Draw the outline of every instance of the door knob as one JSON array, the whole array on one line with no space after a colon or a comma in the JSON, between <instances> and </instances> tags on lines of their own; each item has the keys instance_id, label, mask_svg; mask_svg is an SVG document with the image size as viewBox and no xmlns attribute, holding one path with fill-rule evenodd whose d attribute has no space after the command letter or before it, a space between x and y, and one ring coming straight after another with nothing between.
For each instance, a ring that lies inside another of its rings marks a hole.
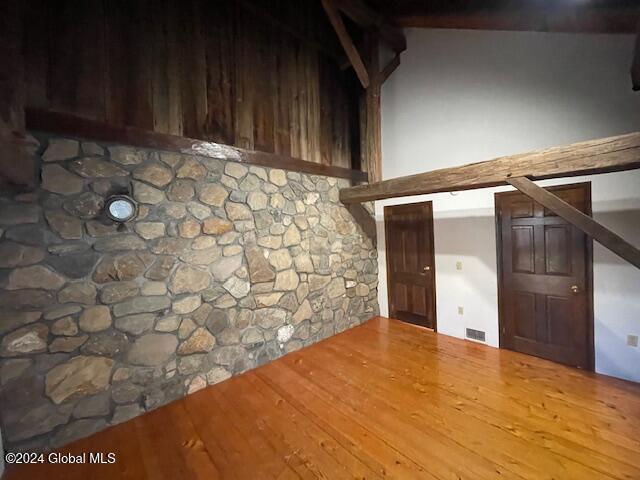
<instances>
[{"instance_id":1,"label":"door knob","mask_svg":"<svg viewBox=\"0 0 640 480\"><path fill-rule=\"evenodd\" d=\"M430 266L424 266L423 268L423 272L424 270L425 272L430 270Z\"/></svg>"},{"instance_id":2,"label":"door knob","mask_svg":"<svg viewBox=\"0 0 640 480\"><path fill-rule=\"evenodd\" d=\"M579 289L577 285L573 285L570 287L572 292L574 293L578 293L579 291Z\"/></svg>"}]
</instances>

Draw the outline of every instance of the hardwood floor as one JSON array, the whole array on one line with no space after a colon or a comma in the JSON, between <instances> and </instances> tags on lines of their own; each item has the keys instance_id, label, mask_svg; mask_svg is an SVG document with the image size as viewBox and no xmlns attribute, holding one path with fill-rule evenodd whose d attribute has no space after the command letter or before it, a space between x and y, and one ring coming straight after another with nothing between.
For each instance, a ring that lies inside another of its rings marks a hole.
<instances>
[{"instance_id":1,"label":"hardwood floor","mask_svg":"<svg viewBox=\"0 0 640 480\"><path fill-rule=\"evenodd\" d=\"M112 465L32 465L8 470L6 479L217 479L319 478L538 479L640 479L640 385L585 372L506 350L499 350L445 336L393 320L378 318L313 346L288 355L272 363L196 393L157 410L73 444L63 450L77 454L84 452L115 452L118 461Z\"/></svg>"}]
</instances>

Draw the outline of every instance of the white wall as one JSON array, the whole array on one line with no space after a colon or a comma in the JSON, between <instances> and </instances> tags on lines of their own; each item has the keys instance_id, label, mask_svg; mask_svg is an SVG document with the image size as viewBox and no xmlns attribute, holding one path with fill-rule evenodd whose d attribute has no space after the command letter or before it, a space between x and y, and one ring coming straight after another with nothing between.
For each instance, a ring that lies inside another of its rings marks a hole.
<instances>
[{"instance_id":1,"label":"white wall","mask_svg":"<svg viewBox=\"0 0 640 480\"><path fill-rule=\"evenodd\" d=\"M640 94L631 91L629 72L634 36L408 29L408 50L403 54L401 65L384 85L382 95L383 178L387 179L531 150L640 130ZM498 347L498 322L494 193L508 187L414 197L376 202L380 277L379 299L382 314L388 314L383 213L383 205L433 200L434 207L438 328L441 333L463 337L465 326L487 331L487 343ZM594 298L596 371L640 382L640 349L626 346L627 334L640 335L640 271L595 243L594 248ZM539 182L543 185L591 181L594 217L640 248L640 171ZM464 306L464 316L457 315L457 306ZM456 261L462 261L463 271L456 271Z\"/></svg>"}]
</instances>

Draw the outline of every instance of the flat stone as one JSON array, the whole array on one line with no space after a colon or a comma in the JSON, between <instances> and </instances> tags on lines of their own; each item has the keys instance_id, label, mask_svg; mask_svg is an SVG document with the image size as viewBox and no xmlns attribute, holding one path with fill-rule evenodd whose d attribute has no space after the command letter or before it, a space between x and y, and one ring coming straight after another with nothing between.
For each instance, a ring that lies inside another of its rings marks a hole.
<instances>
[{"instance_id":1,"label":"flat stone","mask_svg":"<svg viewBox=\"0 0 640 480\"><path fill-rule=\"evenodd\" d=\"M65 169L59 165L46 165L42 167L42 181L41 185L42 189L55 193L66 195L76 194L82 191L84 183L83 179Z\"/></svg>"},{"instance_id":2,"label":"flat stone","mask_svg":"<svg viewBox=\"0 0 640 480\"><path fill-rule=\"evenodd\" d=\"M252 220L253 216L250 209L246 205L239 203L228 202L225 204L225 208L228 218L233 221L248 220Z\"/></svg>"},{"instance_id":3,"label":"flat stone","mask_svg":"<svg viewBox=\"0 0 640 480\"><path fill-rule=\"evenodd\" d=\"M159 157L161 161L169 166L173 169L179 164L183 157L181 154L170 152L159 152Z\"/></svg>"},{"instance_id":4,"label":"flat stone","mask_svg":"<svg viewBox=\"0 0 640 480\"><path fill-rule=\"evenodd\" d=\"M270 202L270 206L274 209L278 210L282 210L284 208L285 204L285 200L284 196L280 193L275 193L277 194L272 195Z\"/></svg>"},{"instance_id":5,"label":"flat stone","mask_svg":"<svg viewBox=\"0 0 640 480\"><path fill-rule=\"evenodd\" d=\"M161 222L139 222L135 224L134 228L137 234L143 238L147 240L163 237L165 234L165 224Z\"/></svg>"},{"instance_id":6,"label":"flat stone","mask_svg":"<svg viewBox=\"0 0 640 480\"><path fill-rule=\"evenodd\" d=\"M49 346L49 351L53 353L62 352L68 353L73 351L77 349L85 343L88 339L88 335L79 335L81 336L69 337L59 337L54 339Z\"/></svg>"},{"instance_id":7,"label":"flat stone","mask_svg":"<svg viewBox=\"0 0 640 480\"><path fill-rule=\"evenodd\" d=\"M124 382L113 386L111 390L111 395L114 402L120 404L124 404L133 402L137 401L140 397L142 392L142 387L129 382Z\"/></svg>"},{"instance_id":8,"label":"flat stone","mask_svg":"<svg viewBox=\"0 0 640 480\"><path fill-rule=\"evenodd\" d=\"M258 177L252 174L248 175L240 182L239 187L242 192L255 192L259 191L261 183Z\"/></svg>"},{"instance_id":9,"label":"flat stone","mask_svg":"<svg viewBox=\"0 0 640 480\"><path fill-rule=\"evenodd\" d=\"M251 209L255 211L260 210L264 210L267 206L268 201L268 197L264 193L257 191L249 193L247 199L247 203Z\"/></svg>"},{"instance_id":10,"label":"flat stone","mask_svg":"<svg viewBox=\"0 0 640 480\"><path fill-rule=\"evenodd\" d=\"M326 290L329 298L332 299L340 297L346 295L346 290L344 280L341 276L333 279L328 285Z\"/></svg>"},{"instance_id":11,"label":"flat stone","mask_svg":"<svg viewBox=\"0 0 640 480\"><path fill-rule=\"evenodd\" d=\"M286 174L284 170L276 169L271 169L269 172L269 178L270 182L278 186L286 186L287 182Z\"/></svg>"},{"instance_id":12,"label":"flat stone","mask_svg":"<svg viewBox=\"0 0 640 480\"><path fill-rule=\"evenodd\" d=\"M79 145L77 141L68 139L50 139L47 148L43 154L41 159L45 162L48 162L65 160L79 156Z\"/></svg>"},{"instance_id":13,"label":"flat stone","mask_svg":"<svg viewBox=\"0 0 640 480\"><path fill-rule=\"evenodd\" d=\"M152 280L165 280L169 275L176 261L174 257L170 256L156 256L155 260L146 274L146 277Z\"/></svg>"},{"instance_id":14,"label":"flat stone","mask_svg":"<svg viewBox=\"0 0 640 480\"><path fill-rule=\"evenodd\" d=\"M365 284L361 283L356 286L355 293L356 291L356 296L364 297L368 296L370 291L370 287Z\"/></svg>"},{"instance_id":15,"label":"flat stone","mask_svg":"<svg viewBox=\"0 0 640 480\"><path fill-rule=\"evenodd\" d=\"M38 205L23 204L21 205L3 205L0 209L0 225L6 225L31 224L39 221L41 209Z\"/></svg>"},{"instance_id":16,"label":"flat stone","mask_svg":"<svg viewBox=\"0 0 640 480\"><path fill-rule=\"evenodd\" d=\"M51 333L55 335L70 336L75 336L78 332L78 328L76 323L74 319L70 316L66 316L61 318L57 320L52 324L51 329Z\"/></svg>"},{"instance_id":17,"label":"flat stone","mask_svg":"<svg viewBox=\"0 0 640 480\"><path fill-rule=\"evenodd\" d=\"M167 192L167 198L172 201L181 202L186 202L192 199L195 194L195 190L191 182L187 180L177 180L171 184Z\"/></svg>"},{"instance_id":18,"label":"flat stone","mask_svg":"<svg viewBox=\"0 0 640 480\"><path fill-rule=\"evenodd\" d=\"M51 256L47 258L46 263L58 272L64 275L68 278L75 279L79 279L89 275L99 260L101 255L90 251L89 252L77 253L61 256Z\"/></svg>"},{"instance_id":19,"label":"flat stone","mask_svg":"<svg viewBox=\"0 0 640 480\"><path fill-rule=\"evenodd\" d=\"M266 235L268 236L262 236L257 239L257 244L262 247L273 249L277 249L281 248L282 244L282 237L280 236Z\"/></svg>"},{"instance_id":20,"label":"flat stone","mask_svg":"<svg viewBox=\"0 0 640 480\"><path fill-rule=\"evenodd\" d=\"M208 184L199 190L198 196L199 200L204 203L216 207L222 207L229 194L227 190L220 185L214 184Z\"/></svg>"},{"instance_id":21,"label":"flat stone","mask_svg":"<svg viewBox=\"0 0 640 480\"><path fill-rule=\"evenodd\" d=\"M199 292L207 288L211 281L211 276L207 271L188 265L181 265L176 270L169 286L170 291L175 294L186 293L194 293Z\"/></svg>"},{"instance_id":22,"label":"flat stone","mask_svg":"<svg viewBox=\"0 0 640 480\"><path fill-rule=\"evenodd\" d=\"M247 261L251 282L254 283L268 282L275 279L276 275L275 271L264 256L261 249L254 244L245 245L245 254Z\"/></svg>"},{"instance_id":23,"label":"flat stone","mask_svg":"<svg viewBox=\"0 0 640 480\"><path fill-rule=\"evenodd\" d=\"M82 150L84 154L88 155L99 156L103 156L104 154L104 149L99 145L95 143L91 142L83 142L82 145Z\"/></svg>"},{"instance_id":24,"label":"flat stone","mask_svg":"<svg viewBox=\"0 0 640 480\"><path fill-rule=\"evenodd\" d=\"M167 288L165 282L159 282L149 281L142 284L140 291L140 293L145 296L164 295L167 293Z\"/></svg>"},{"instance_id":25,"label":"flat stone","mask_svg":"<svg viewBox=\"0 0 640 480\"><path fill-rule=\"evenodd\" d=\"M0 386L4 386L16 379L20 377L32 367L33 363L31 359L8 359L2 361L0 364Z\"/></svg>"},{"instance_id":26,"label":"flat stone","mask_svg":"<svg viewBox=\"0 0 640 480\"><path fill-rule=\"evenodd\" d=\"M49 331L48 326L38 323L23 327L4 336L0 345L0 356L7 357L12 357L26 354L39 353L46 351L47 345L47 338Z\"/></svg>"},{"instance_id":27,"label":"flat stone","mask_svg":"<svg viewBox=\"0 0 640 480\"><path fill-rule=\"evenodd\" d=\"M232 162L227 162L225 166L225 174L237 179L244 177L248 173L248 168L240 163Z\"/></svg>"},{"instance_id":28,"label":"flat stone","mask_svg":"<svg viewBox=\"0 0 640 480\"><path fill-rule=\"evenodd\" d=\"M165 203L158 207L157 213L161 220L175 220L183 218L186 216L186 207L181 203L174 202L170 203Z\"/></svg>"},{"instance_id":29,"label":"flat stone","mask_svg":"<svg viewBox=\"0 0 640 480\"><path fill-rule=\"evenodd\" d=\"M137 404L131 404L129 405L120 405L115 408L113 418L112 416L111 423L112 425L116 425L132 419L140 415L144 412L141 407Z\"/></svg>"},{"instance_id":30,"label":"flat stone","mask_svg":"<svg viewBox=\"0 0 640 480\"><path fill-rule=\"evenodd\" d=\"M287 313L285 310L274 308L264 308L255 310L254 315L254 322L259 326L265 329L271 329L276 328L284 324L286 319Z\"/></svg>"},{"instance_id":31,"label":"flat stone","mask_svg":"<svg viewBox=\"0 0 640 480\"><path fill-rule=\"evenodd\" d=\"M97 332L105 330L111 326L112 320L109 307L102 305L97 305L99 306L90 307L84 310L79 319L79 326L83 331L91 333Z\"/></svg>"},{"instance_id":32,"label":"flat stone","mask_svg":"<svg viewBox=\"0 0 640 480\"><path fill-rule=\"evenodd\" d=\"M62 239L81 239L83 231L82 228L82 222L77 218L68 214L61 210L56 210L54 211L49 211L45 212L45 216L49 225L55 233L57 233Z\"/></svg>"},{"instance_id":33,"label":"flat stone","mask_svg":"<svg viewBox=\"0 0 640 480\"><path fill-rule=\"evenodd\" d=\"M201 296L199 295L191 295L173 301L172 311L177 314L187 314L192 312L199 308L202 303Z\"/></svg>"},{"instance_id":34,"label":"flat stone","mask_svg":"<svg viewBox=\"0 0 640 480\"><path fill-rule=\"evenodd\" d=\"M102 430L107 427L106 421L102 419L81 419L68 424L56 431L51 440L51 446L54 448L58 448Z\"/></svg>"},{"instance_id":35,"label":"flat stone","mask_svg":"<svg viewBox=\"0 0 640 480\"><path fill-rule=\"evenodd\" d=\"M189 213L199 220L203 220L211 215L211 209L199 203L191 201L187 204L187 208Z\"/></svg>"},{"instance_id":36,"label":"flat stone","mask_svg":"<svg viewBox=\"0 0 640 480\"><path fill-rule=\"evenodd\" d=\"M64 305L53 309L46 312L43 317L46 320L54 320L71 315L73 315L81 311L81 307L73 305ZM0 317L0 324L2 324L1 315ZM1 328L0 333L1 335Z\"/></svg>"},{"instance_id":37,"label":"flat stone","mask_svg":"<svg viewBox=\"0 0 640 480\"><path fill-rule=\"evenodd\" d=\"M203 181L207 174L206 168L195 159L187 157L177 171L176 176L179 178L187 178L192 179L198 181Z\"/></svg>"},{"instance_id":38,"label":"flat stone","mask_svg":"<svg viewBox=\"0 0 640 480\"><path fill-rule=\"evenodd\" d=\"M251 345L260 343L264 341L264 335L259 329L255 328L250 328L243 333L241 338L241 342L246 345Z\"/></svg>"},{"instance_id":39,"label":"flat stone","mask_svg":"<svg viewBox=\"0 0 640 480\"><path fill-rule=\"evenodd\" d=\"M4 418L3 433L8 441L13 442L17 442L41 435L49 432L59 425L68 423L71 411L71 407L57 408L49 402L43 402L36 405L29 404L14 410L5 413Z\"/></svg>"},{"instance_id":40,"label":"flat stone","mask_svg":"<svg viewBox=\"0 0 640 480\"><path fill-rule=\"evenodd\" d=\"M127 176L128 172L120 168L114 164L95 157L87 157L75 160L70 163L69 168L74 172L83 177L100 178L104 178L122 176Z\"/></svg>"},{"instance_id":41,"label":"flat stone","mask_svg":"<svg viewBox=\"0 0 640 480\"><path fill-rule=\"evenodd\" d=\"M303 301L302 300L306 298L309 293L309 284L305 282L304 283L300 283L300 284L296 290L296 297L299 303Z\"/></svg>"},{"instance_id":42,"label":"flat stone","mask_svg":"<svg viewBox=\"0 0 640 480\"><path fill-rule=\"evenodd\" d=\"M235 256L240 254L244 251L243 250L242 246L238 245L231 245L223 248L223 256L228 257L229 257Z\"/></svg>"},{"instance_id":43,"label":"flat stone","mask_svg":"<svg viewBox=\"0 0 640 480\"><path fill-rule=\"evenodd\" d=\"M285 270L277 273L274 286L274 290L295 290L299 283L299 278L295 270L291 269L289 270Z\"/></svg>"},{"instance_id":44,"label":"flat stone","mask_svg":"<svg viewBox=\"0 0 640 480\"><path fill-rule=\"evenodd\" d=\"M314 267L311 258L310 254L306 253L302 253L295 257L294 261L295 267L298 272L307 273L314 273Z\"/></svg>"},{"instance_id":45,"label":"flat stone","mask_svg":"<svg viewBox=\"0 0 640 480\"><path fill-rule=\"evenodd\" d=\"M79 356L55 367L48 372L45 378L45 393L55 404L59 404L66 400L96 394L104 390L108 387L112 368L114 364L113 360L103 357Z\"/></svg>"},{"instance_id":46,"label":"flat stone","mask_svg":"<svg viewBox=\"0 0 640 480\"><path fill-rule=\"evenodd\" d=\"M213 275L215 280L219 282L224 282L228 280L235 271L239 269L242 265L242 255L237 255L229 257L225 257L218 260L211 266L210 270Z\"/></svg>"},{"instance_id":47,"label":"flat stone","mask_svg":"<svg viewBox=\"0 0 640 480\"><path fill-rule=\"evenodd\" d=\"M297 325L305 320L310 320L314 313L308 300L305 299L297 310L292 317L292 324Z\"/></svg>"},{"instance_id":48,"label":"flat stone","mask_svg":"<svg viewBox=\"0 0 640 480\"><path fill-rule=\"evenodd\" d=\"M235 345L240 343L240 330L233 328L227 328L217 335L216 336L216 340L218 344L223 345Z\"/></svg>"},{"instance_id":49,"label":"flat stone","mask_svg":"<svg viewBox=\"0 0 640 480\"><path fill-rule=\"evenodd\" d=\"M161 332L172 332L178 329L180 322L180 317L176 315L171 315L161 319L156 322L155 330Z\"/></svg>"},{"instance_id":50,"label":"flat stone","mask_svg":"<svg viewBox=\"0 0 640 480\"><path fill-rule=\"evenodd\" d=\"M150 330L153 326L156 316L155 314L149 313L144 314L139 314L122 317L117 319L115 323L115 327L123 332L135 335L139 335L144 332Z\"/></svg>"},{"instance_id":51,"label":"flat stone","mask_svg":"<svg viewBox=\"0 0 640 480\"><path fill-rule=\"evenodd\" d=\"M271 252L268 259L270 264L278 271L290 268L292 264L292 259L288 250L286 249L282 249Z\"/></svg>"},{"instance_id":52,"label":"flat stone","mask_svg":"<svg viewBox=\"0 0 640 480\"><path fill-rule=\"evenodd\" d=\"M109 357L119 357L123 352L127 350L130 344L126 335L120 332L111 330L91 335L89 339L81 348L83 354L104 356Z\"/></svg>"},{"instance_id":53,"label":"flat stone","mask_svg":"<svg viewBox=\"0 0 640 480\"><path fill-rule=\"evenodd\" d=\"M178 337L181 339L185 339L188 337L196 330L197 326L194 321L190 318L184 318L181 323L178 332Z\"/></svg>"},{"instance_id":54,"label":"flat stone","mask_svg":"<svg viewBox=\"0 0 640 480\"><path fill-rule=\"evenodd\" d=\"M144 164L133 172L133 178L144 181L156 187L163 187L170 183L173 177L171 170L159 163L153 162L149 162Z\"/></svg>"},{"instance_id":55,"label":"flat stone","mask_svg":"<svg viewBox=\"0 0 640 480\"><path fill-rule=\"evenodd\" d=\"M130 253L117 256L106 256L97 266L92 279L97 283L106 283L114 281L127 281L132 280L143 274L147 267L143 259L136 253Z\"/></svg>"},{"instance_id":56,"label":"flat stone","mask_svg":"<svg viewBox=\"0 0 640 480\"><path fill-rule=\"evenodd\" d=\"M295 224L291 224L287 229L283 237L283 243L285 247L287 247L300 244L301 240L301 236L299 231Z\"/></svg>"},{"instance_id":57,"label":"flat stone","mask_svg":"<svg viewBox=\"0 0 640 480\"><path fill-rule=\"evenodd\" d=\"M295 312L298 309L299 305L297 300L296 295L293 291L288 291L290 292L285 293L281 299L278 303L278 307L283 308L291 312Z\"/></svg>"},{"instance_id":58,"label":"flat stone","mask_svg":"<svg viewBox=\"0 0 640 480\"><path fill-rule=\"evenodd\" d=\"M237 305L237 302L233 296L227 293L215 299L214 306L217 308L224 309L233 307Z\"/></svg>"},{"instance_id":59,"label":"flat stone","mask_svg":"<svg viewBox=\"0 0 640 480\"><path fill-rule=\"evenodd\" d=\"M98 220L92 220L85 222L85 225L87 232L91 237L98 238L107 236L112 235L118 232L118 224L110 220L104 219Z\"/></svg>"},{"instance_id":60,"label":"flat stone","mask_svg":"<svg viewBox=\"0 0 640 480\"><path fill-rule=\"evenodd\" d=\"M243 298L249 293L250 289L250 283L247 281L239 279L238 277L232 276L222 285L234 298L238 299Z\"/></svg>"},{"instance_id":61,"label":"flat stone","mask_svg":"<svg viewBox=\"0 0 640 480\"><path fill-rule=\"evenodd\" d=\"M223 367L215 367L209 370L206 375L208 385L214 385L230 378L231 378L231 373Z\"/></svg>"},{"instance_id":62,"label":"flat stone","mask_svg":"<svg viewBox=\"0 0 640 480\"><path fill-rule=\"evenodd\" d=\"M65 279L57 273L43 266L38 265L26 267L17 268L10 272L8 279L7 290L32 289L57 290L61 288L65 283Z\"/></svg>"},{"instance_id":63,"label":"flat stone","mask_svg":"<svg viewBox=\"0 0 640 480\"><path fill-rule=\"evenodd\" d=\"M135 341L127 356L127 361L135 365L154 366L158 366L163 364L168 361L175 352L178 345L178 340L173 334L155 333L150 333L142 336Z\"/></svg>"},{"instance_id":64,"label":"flat stone","mask_svg":"<svg viewBox=\"0 0 640 480\"><path fill-rule=\"evenodd\" d=\"M92 247L89 244L81 241L77 241L75 242L67 242L62 244L56 245L50 245L47 249L50 254L58 256L64 256L80 254L87 251Z\"/></svg>"},{"instance_id":65,"label":"flat stone","mask_svg":"<svg viewBox=\"0 0 640 480\"><path fill-rule=\"evenodd\" d=\"M142 156L140 152L132 148L123 146L113 146L108 148L109 152L112 160L120 164L125 165L136 165L142 163Z\"/></svg>"},{"instance_id":66,"label":"flat stone","mask_svg":"<svg viewBox=\"0 0 640 480\"><path fill-rule=\"evenodd\" d=\"M271 293L267 293L259 294L254 295L255 300L258 308L266 307L270 307L276 305L280 299L284 294L283 292L275 292Z\"/></svg>"},{"instance_id":67,"label":"flat stone","mask_svg":"<svg viewBox=\"0 0 640 480\"><path fill-rule=\"evenodd\" d=\"M179 346L178 353L182 355L190 355L196 353L206 353L212 350L215 345L216 341L215 337L205 328L200 327L195 330L190 337Z\"/></svg>"},{"instance_id":68,"label":"flat stone","mask_svg":"<svg viewBox=\"0 0 640 480\"><path fill-rule=\"evenodd\" d=\"M108 415L110 408L110 396L108 392L104 392L93 396L84 398L83 398L77 403L73 410L73 417L78 418L96 417Z\"/></svg>"},{"instance_id":69,"label":"flat stone","mask_svg":"<svg viewBox=\"0 0 640 480\"><path fill-rule=\"evenodd\" d=\"M85 192L66 201L63 206L67 212L83 219L91 219L97 216L102 211L103 205L103 198L91 192Z\"/></svg>"},{"instance_id":70,"label":"flat stone","mask_svg":"<svg viewBox=\"0 0 640 480\"><path fill-rule=\"evenodd\" d=\"M31 265L39 262L44 259L44 253L41 249L22 245L16 243L4 241L5 242L0 243L0 268L12 268Z\"/></svg>"},{"instance_id":71,"label":"flat stone","mask_svg":"<svg viewBox=\"0 0 640 480\"><path fill-rule=\"evenodd\" d=\"M331 281L331 277L328 275L318 275L312 274L308 276L309 286L309 290L313 292L314 291L319 290L323 288Z\"/></svg>"},{"instance_id":72,"label":"flat stone","mask_svg":"<svg viewBox=\"0 0 640 480\"><path fill-rule=\"evenodd\" d=\"M148 297L137 297L122 303L114 305L113 310L113 314L117 317L141 313L149 313L156 312L168 309L171 305L171 302L169 298L165 296L150 296Z\"/></svg>"},{"instance_id":73,"label":"flat stone","mask_svg":"<svg viewBox=\"0 0 640 480\"><path fill-rule=\"evenodd\" d=\"M58 301L61 303L78 303L88 305L94 304L96 298L97 292L95 288L92 284L85 282L79 282L77 283L69 284L58 293Z\"/></svg>"},{"instance_id":74,"label":"flat stone","mask_svg":"<svg viewBox=\"0 0 640 480\"><path fill-rule=\"evenodd\" d=\"M93 248L99 252L111 252L131 250L142 250L146 248L145 242L137 236L132 234L121 234L119 235L113 236L100 239L94 243Z\"/></svg>"},{"instance_id":75,"label":"flat stone","mask_svg":"<svg viewBox=\"0 0 640 480\"><path fill-rule=\"evenodd\" d=\"M141 182L133 182L133 195L135 200L141 203L146 204L154 205L159 203L165 200L165 193L161 190L160 190Z\"/></svg>"},{"instance_id":76,"label":"flat stone","mask_svg":"<svg viewBox=\"0 0 640 480\"><path fill-rule=\"evenodd\" d=\"M233 230L233 223L227 220L216 217L211 217L205 219L202 225L202 230L204 234L211 235L221 235L230 231Z\"/></svg>"},{"instance_id":77,"label":"flat stone","mask_svg":"<svg viewBox=\"0 0 640 480\"><path fill-rule=\"evenodd\" d=\"M167 255L178 255L182 253L189 248L189 244L188 240L179 238L159 238L154 241L151 246L151 251L156 254Z\"/></svg>"},{"instance_id":78,"label":"flat stone","mask_svg":"<svg viewBox=\"0 0 640 480\"><path fill-rule=\"evenodd\" d=\"M192 219L185 219L178 227L179 235L183 238L189 238L191 239L197 237L201 232L201 227L200 223Z\"/></svg>"},{"instance_id":79,"label":"flat stone","mask_svg":"<svg viewBox=\"0 0 640 480\"><path fill-rule=\"evenodd\" d=\"M187 251L187 252L180 255L180 259L184 262L193 265L198 265L202 266L209 265L216 261L221 255L221 251L220 247L214 247L198 250Z\"/></svg>"}]
</instances>

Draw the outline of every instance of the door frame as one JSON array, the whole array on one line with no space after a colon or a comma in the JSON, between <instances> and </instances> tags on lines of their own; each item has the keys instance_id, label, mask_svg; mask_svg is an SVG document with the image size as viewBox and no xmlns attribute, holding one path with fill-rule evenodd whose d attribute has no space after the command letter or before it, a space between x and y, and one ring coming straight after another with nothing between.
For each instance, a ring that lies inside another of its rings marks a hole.
<instances>
[{"instance_id":1,"label":"door frame","mask_svg":"<svg viewBox=\"0 0 640 480\"><path fill-rule=\"evenodd\" d=\"M504 309L503 304L504 298L503 291L504 287L503 280L502 257L501 212L502 199L507 196L516 195L527 196L516 189L503 192L494 193L496 242L498 285L499 348L504 348L505 341L504 336ZM585 256L585 268L587 292L587 339L588 371L595 371L594 311L593 282L593 239L585 234L586 243ZM592 206L591 181L585 182L557 185L544 188L549 191L555 191L573 188L580 188L585 191L586 207L586 214L592 217Z\"/></svg>"},{"instance_id":2,"label":"door frame","mask_svg":"<svg viewBox=\"0 0 640 480\"><path fill-rule=\"evenodd\" d=\"M390 236L390 223L389 218L391 211L394 207L410 206L421 206L426 207L427 235L429 236L431 248L427 255L430 259L433 281L433 288L431 293L434 312L433 313L433 331L437 333L437 315L436 292L436 276L435 253L434 232L433 209L433 201L425 201L423 202L418 202L398 204L384 206L385 245L387 292L387 297L389 314L391 317L391 309L392 301L390 275L391 270L390 257L388 250L389 244L387 240Z\"/></svg>"}]
</instances>

